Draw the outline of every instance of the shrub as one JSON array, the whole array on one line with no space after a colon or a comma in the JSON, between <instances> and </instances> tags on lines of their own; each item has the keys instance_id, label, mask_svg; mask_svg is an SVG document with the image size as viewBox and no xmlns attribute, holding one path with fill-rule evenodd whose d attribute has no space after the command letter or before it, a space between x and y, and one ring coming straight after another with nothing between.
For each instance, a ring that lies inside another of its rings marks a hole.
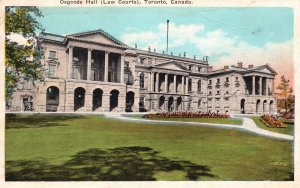
<instances>
[{"instance_id":1,"label":"shrub","mask_svg":"<svg viewBox=\"0 0 300 188\"><path fill-rule=\"evenodd\" d=\"M142 117L147 118L154 119L157 118L227 118L230 116L227 114L215 113L207 112L203 112L200 111L196 112L171 112L153 113L147 114Z\"/></svg>"},{"instance_id":2,"label":"shrub","mask_svg":"<svg viewBox=\"0 0 300 188\"><path fill-rule=\"evenodd\" d=\"M274 128L286 128L287 126L282 123L282 122L278 120L273 116L265 114L261 116L260 119L267 127Z\"/></svg>"}]
</instances>

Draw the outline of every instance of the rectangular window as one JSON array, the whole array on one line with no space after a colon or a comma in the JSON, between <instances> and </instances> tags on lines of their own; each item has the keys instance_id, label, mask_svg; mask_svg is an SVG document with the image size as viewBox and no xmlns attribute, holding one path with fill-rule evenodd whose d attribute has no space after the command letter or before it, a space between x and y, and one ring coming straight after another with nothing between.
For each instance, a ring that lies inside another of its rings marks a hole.
<instances>
[{"instance_id":1,"label":"rectangular window","mask_svg":"<svg viewBox=\"0 0 300 188\"><path fill-rule=\"evenodd\" d=\"M238 77L236 77L236 81L238 81Z\"/></svg>"},{"instance_id":2,"label":"rectangular window","mask_svg":"<svg viewBox=\"0 0 300 188\"><path fill-rule=\"evenodd\" d=\"M144 97L140 97L139 105L140 107L144 107Z\"/></svg>"},{"instance_id":3,"label":"rectangular window","mask_svg":"<svg viewBox=\"0 0 300 188\"><path fill-rule=\"evenodd\" d=\"M229 82L229 77L226 77L226 82Z\"/></svg>"},{"instance_id":4,"label":"rectangular window","mask_svg":"<svg viewBox=\"0 0 300 188\"><path fill-rule=\"evenodd\" d=\"M221 94L220 93L219 89L218 91L217 89L217 95Z\"/></svg>"},{"instance_id":5,"label":"rectangular window","mask_svg":"<svg viewBox=\"0 0 300 188\"><path fill-rule=\"evenodd\" d=\"M48 72L48 77L54 77L55 75L55 73L56 65L49 65Z\"/></svg>"},{"instance_id":6,"label":"rectangular window","mask_svg":"<svg viewBox=\"0 0 300 188\"><path fill-rule=\"evenodd\" d=\"M200 109L202 102L201 100L198 100L198 106Z\"/></svg>"},{"instance_id":7,"label":"rectangular window","mask_svg":"<svg viewBox=\"0 0 300 188\"><path fill-rule=\"evenodd\" d=\"M49 59L56 59L57 58L56 55L56 51L49 51Z\"/></svg>"},{"instance_id":8,"label":"rectangular window","mask_svg":"<svg viewBox=\"0 0 300 188\"><path fill-rule=\"evenodd\" d=\"M209 84L212 84L212 80L209 80Z\"/></svg>"},{"instance_id":9,"label":"rectangular window","mask_svg":"<svg viewBox=\"0 0 300 188\"><path fill-rule=\"evenodd\" d=\"M220 83L220 79L218 77L217 82L218 83Z\"/></svg>"}]
</instances>

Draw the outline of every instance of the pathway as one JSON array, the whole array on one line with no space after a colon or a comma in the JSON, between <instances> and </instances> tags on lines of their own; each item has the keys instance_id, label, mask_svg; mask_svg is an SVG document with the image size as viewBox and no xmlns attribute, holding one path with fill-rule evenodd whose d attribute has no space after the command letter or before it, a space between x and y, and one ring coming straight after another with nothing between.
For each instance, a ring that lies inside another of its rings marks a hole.
<instances>
[{"instance_id":1,"label":"pathway","mask_svg":"<svg viewBox=\"0 0 300 188\"><path fill-rule=\"evenodd\" d=\"M116 114L105 114L106 118L111 118L118 119L131 122L137 122L149 124L168 124L185 125L204 126L215 127L229 129L234 129L251 132L260 135L273 138L284 140L292 140L295 138L294 137L290 135L282 134L265 130L258 127L253 120L247 117L237 117L233 116L236 118L239 118L243 120L243 124L241 125L224 124L210 123L189 122L171 121L158 120L142 119L135 118L127 116L124 116L121 114L114 113Z\"/></svg>"}]
</instances>

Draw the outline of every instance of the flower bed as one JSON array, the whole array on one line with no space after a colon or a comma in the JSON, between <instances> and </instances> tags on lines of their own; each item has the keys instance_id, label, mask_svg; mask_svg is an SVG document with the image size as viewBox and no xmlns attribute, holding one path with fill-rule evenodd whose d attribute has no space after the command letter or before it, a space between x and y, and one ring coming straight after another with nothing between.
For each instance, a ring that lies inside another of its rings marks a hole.
<instances>
[{"instance_id":1,"label":"flower bed","mask_svg":"<svg viewBox=\"0 0 300 188\"><path fill-rule=\"evenodd\" d=\"M265 114L264 115L260 117L260 119L267 127L274 128L286 128L287 126L282 123L282 122L278 120L273 116Z\"/></svg>"},{"instance_id":2,"label":"flower bed","mask_svg":"<svg viewBox=\"0 0 300 188\"><path fill-rule=\"evenodd\" d=\"M147 114L142 117L147 118L152 118L150 119L157 118L228 118L229 116L228 114L214 113L206 112L202 112L198 111L200 112L165 112L159 113Z\"/></svg>"}]
</instances>

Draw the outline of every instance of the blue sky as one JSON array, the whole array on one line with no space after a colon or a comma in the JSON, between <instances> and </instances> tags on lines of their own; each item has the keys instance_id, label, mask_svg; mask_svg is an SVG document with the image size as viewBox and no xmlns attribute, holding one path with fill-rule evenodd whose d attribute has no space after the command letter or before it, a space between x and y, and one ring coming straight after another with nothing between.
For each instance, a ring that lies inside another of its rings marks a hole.
<instances>
[{"instance_id":1,"label":"blue sky","mask_svg":"<svg viewBox=\"0 0 300 188\"><path fill-rule=\"evenodd\" d=\"M183 7L161 8L141 7L137 8L131 7L95 7L91 8L59 7L39 7L45 16L39 20L48 33L49 32L63 35L101 28L123 42L131 46L138 45L138 48L146 49L150 46L160 52L166 48L166 20L170 19L170 34L169 53L171 50L175 56L186 51L189 58L195 56L202 59L202 56L208 55L212 65L234 64L238 61L243 61L247 64L252 64L257 65L265 63L275 64L281 63L276 61L292 61L288 57L292 56L293 40L293 9L289 8L221 8Z\"/></svg>"}]
</instances>

